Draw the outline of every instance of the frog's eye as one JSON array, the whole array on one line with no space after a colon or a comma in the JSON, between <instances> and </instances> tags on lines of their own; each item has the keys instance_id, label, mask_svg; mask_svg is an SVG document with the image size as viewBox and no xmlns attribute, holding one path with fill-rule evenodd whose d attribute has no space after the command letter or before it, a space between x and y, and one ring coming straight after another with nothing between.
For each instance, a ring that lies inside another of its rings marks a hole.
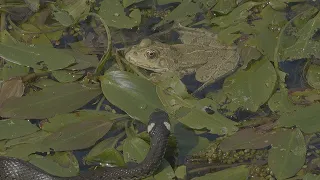
<instances>
[{"instance_id":1,"label":"frog's eye","mask_svg":"<svg viewBox=\"0 0 320 180\"><path fill-rule=\"evenodd\" d=\"M157 51L155 50L147 50L145 54L146 57L150 59L153 59L157 57Z\"/></svg>"}]
</instances>

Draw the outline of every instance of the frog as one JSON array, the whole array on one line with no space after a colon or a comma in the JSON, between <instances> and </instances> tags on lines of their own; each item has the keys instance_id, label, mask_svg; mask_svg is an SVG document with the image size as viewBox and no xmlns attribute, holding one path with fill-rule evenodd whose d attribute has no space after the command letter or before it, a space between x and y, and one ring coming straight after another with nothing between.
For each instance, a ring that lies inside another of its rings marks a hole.
<instances>
[{"instance_id":1,"label":"frog","mask_svg":"<svg viewBox=\"0 0 320 180\"><path fill-rule=\"evenodd\" d=\"M186 31L179 31L183 43L177 44L169 44L147 38L142 39L139 44L129 47L125 52L125 59L130 63L141 68L149 70L155 73L175 72L181 77L194 73L195 73L195 79L202 83L213 82L234 71L238 67L240 60L240 56L236 46L232 45L225 45L219 42L216 35L212 35L211 32L199 30L193 30L193 28Z\"/></svg>"}]
</instances>

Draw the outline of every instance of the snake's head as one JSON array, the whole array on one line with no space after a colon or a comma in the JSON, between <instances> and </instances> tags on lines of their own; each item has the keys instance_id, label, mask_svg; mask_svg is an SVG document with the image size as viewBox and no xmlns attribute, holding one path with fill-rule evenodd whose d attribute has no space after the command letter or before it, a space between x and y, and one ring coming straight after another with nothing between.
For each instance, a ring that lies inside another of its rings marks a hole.
<instances>
[{"instance_id":1,"label":"snake's head","mask_svg":"<svg viewBox=\"0 0 320 180\"><path fill-rule=\"evenodd\" d=\"M157 133L161 133L167 136L171 135L170 134L170 123L168 114L164 111L162 110L158 110L158 109L150 115L149 120L147 131L148 132L150 136L156 135Z\"/></svg>"}]
</instances>

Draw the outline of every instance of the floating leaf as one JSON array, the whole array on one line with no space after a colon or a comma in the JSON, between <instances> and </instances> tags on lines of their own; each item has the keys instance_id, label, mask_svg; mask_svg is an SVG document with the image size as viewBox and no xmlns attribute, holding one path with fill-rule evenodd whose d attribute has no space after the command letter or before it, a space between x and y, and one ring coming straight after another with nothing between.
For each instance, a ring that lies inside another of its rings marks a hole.
<instances>
[{"instance_id":1,"label":"floating leaf","mask_svg":"<svg viewBox=\"0 0 320 180\"><path fill-rule=\"evenodd\" d=\"M305 140L303 135L299 129L295 129L291 130L285 130L277 135L277 137L273 144L271 149L269 151L268 164L277 179L285 179L293 176L301 169L305 162L306 154L306 145Z\"/></svg>"},{"instance_id":2,"label":"floating leaf","mask_svg":"<svg viewBox=\"0 0 320 180\"><path fill-rule=\"evenodd\" d=\"M260 149L269 146L273 141L276 136L276 132L264 133L257 133L255 129L249 128L251 129L246 129L239 131L231 136L223 140L220 144L220 149L223 151L227 151L241 149Z\"/></svg>"},{"instance_id":3,"label":"floating leaf","mask_svg":"<svg viewBox=\"0 0 320 180\"><path fill-rule=\"evenodd\" d=\"M308 69L306 77L307 79L308 84L312 87L316 89L320 89L320 66L316 65L310 65Z\"/></svg>"},{"instance_id":4,"label":"floating leaf","mask_svg":"<svg viewBox=\"0 0 320 180\"><path fill-rule=\"evenodd\" d=\"M300 108L300 106L297 106L292 103L294 102L291 102L288 96L288 92L287 89L283 89L273 94L273 96L269 99L268 104L269 108L274 112L281 114L291 113Z\"/></svg>"},{"instance_id":5,"label":"floating leaf","mask_svg":"<svg viewBox=\"0 0 320 180\"><path fill-rule=\"evenodd\" d=\"M1 72L1 76L3 80L7 80L14 77L23 76L27 75L29 73L29 69L31 68L25 66L14 64L15 63L6 62L6 63L3 67L0 72Z\"/></svg>"},{"instance_id":6,"label":"floating leaf","mask_svg":"<svg viewBox=\"0 0 320 180\"><path fill-rule=\"evenodd\" d=\"M175 171L175 174L177 178L181 179L185 179L187 174L186 168L187 169L185 165L180 165L182 166L178 166Z\"/></svg>"},{"instance_id":7,"label":"floating leaf","mask_svg":"<svg viewBox=\"0 0 320 180\"><path fill-rule=\"evenodd\" d=\"M5 145L8 149L6 149L5 154L5 156L15 157L20 158L26 160L28 160L28 156L33 153L38 152L48 152L51 150L50 149L45 147L40 143L51 133L48 133L44 131L37 131L37 132L21 137L14 139L9 140Z\"/></svg>"},{"instance_id":8,"label":"floating leaf","mask_svg":"<svg viewBox=\"0 0 320 180\"><path fill-rule=\"evenodd\" d=\"M106 1L102 1L100 6L99 15L101 16L108 26L119 28L126 28L128 29L136 26L139 25L137 20L129 17L125 15L124 8L122 5L119 0L108 0Z\"/></svg>"},{"instance_id":9,"label":"floating leaf","mask_svg":"<svg viewBox=\"0 0 320 180\"><path fill-rule=\"evenodd\" d=\"M222 28L224 28L229 27L229 26L238 24L238 23L246 21L247 17L253 12L249 10L255 6L263 4L264 2L263 3L259 2L251 2L251 1L243 4L234 9L234 10L227 15L225 16L221 16L213 18L212 17L211 23L215 24Z\"/></svg>"},{"instance_id":10,"label":"floating leaf","mask_svg":"<svg viewBox=\"0 0 320 180\"><path fill-rule=\"evenodd\" d=\"M31 46L20 44L12 44L0 43L0 57L4 58L7 61L20 65L31 67L37 69L42 69L46 68L49 70L55 70L64 68L76 62L75 61L74 57L55 48L42 45L43 46L37 46L33 45Z\"/></svg>"},{"instance_id":11,"label":"floating leaf","mask_svg":"<svg viewBox=\"0 0 320 180\"><path fill-rule=\"evenodd\" d=\"M320 13L318 13L315 17L307 22L302 29L300 29L297 33L298 38L295 44L285 49L284 50L282 58L289 60L295 60L305 58L312 58L310 57L320 58L320 50L319 52L320 47L320 43L317 41L313 40L313 37L320 27Z\"/></svg>"},{"instance_id":12,"label":"floating leaf","mask_svg":"<svg viewBox=\"0 0 320 180\"><path fill-rule=\"evenodd\" d=\"M72 124L63 128L47 137L43 142L43 145L53 149L56 151L66 151L71 150L84 149L92 146L109 131L113 123L112 121L109 121L104 118L99 119L92 119Z\"/></svg>"},{"instance_id":13,"label":"floating leaf","mask_svg":"<svg viewBox=\"0 0 320 180\"><path fill-rule=\"evenodd\" d=\"M217 12L221 14L227 14L233 10L237 5L237 4L236 0L219 0L221 1L217 1L217 3L212 9L212 11Z\"/></svg>"},{"instance_id":14,"label":"floating leaf","mask_svg":"<svg viewBox=\"0 0 320 180\"><path fill-rule=\"evenodd\" d=\"M12 117L26 119L41 119L53 117L54 115L73 111L81 107L100 94L101 92L100 88L95 88L85 87L84 85L73 83L68 84L63 84L46 88L41 91L36 92L32 94L18 98L11 98L5 102L0 110L0 115L3 117Z\"/></svg>"},{"instance_id":15,"label":"floating leaf","mask_svg":"<svg viewBox=\"0 0 320 180\"><path fill-rule=\"evenodd\" d=\"M115 146L120 138L124 135L122 134L117 135L119 136L112 137L104 140L99 143L92 148L89 153L85 156L84 161L85 159L86 164L96 164L96 162L98 162L102 164L108 164L120 166L124 166L125 164L123 157L121 153L115 149Z\"/></svg>"},{"instance_id":16,"label":"floating leaf","mask_svg":"<svg viewBox=\"0 0 320 180\"><path fill-rule=\"evenodd\" d=\"M254 63L251 68L246 71L245 70L241 70L235 73L226 79L223 85L223 91L231 101L230 104L227 104L227 108L234 111L239 108L242 108L249 111L256 112L260 106L264 104L271 96L276 84L277 76L275 70L273 66L270 62L265 59L259 61Z\"/></svg>"},{"instance_id":17,"label":"floating leaf","mask_svg":"<svg viewBox=\"0 0 320 180\"><path fill-rule=\"evenodd\" d=\"M152 83L147 80L127 72L117 71L111 71L100 77L102 91L107 100L116 106L123 110L131 116L147 124L150 115L156 108L163 109L164 108L156 92L156 87Z\"/></svg>"},{"instance_id":18,"label":"floating leaf","mask_svg":"<svg viewBox=\"0 0 320 180\"><path fill-rule=\"evenodd\" d=\"M8 99L12 97L20 97L23 95L25 87L24 84L20 78L15 78L13 79L9 79L11 80L4 81L1 87L0 96L0 107L2 106L3 102L4 102Z\"/></svg>"},{"instance_id":19,"label":"floating leaf","mask_svg":"<svg viewBox=\"0 0 320 180\"><path fill-rule=\"evenodd\" d=\"M303 180L320 180L320 175L313 174L307 173L303 178Z\"/></svg>"},{"instance_id":20,"label":"floating leaf","mask_svg":"<svg viewBox=\"0 0 320 180\"><path fill-rule=\"evenodd\" d=\"M317 103L310 106L304 108L300 108L294 112L291 113L287 115L283 115L279 118L278 123L279 121L279 126L284 126L289 127L296 126L300 128L304 133L314 133L320 131L320 125L319 121L320 117L319 111L320 107L320 104Z\"/></svg>"},{"instance_id":21,"label":"floating leaf","mask_svg":"<svg viewBox=\"0 0 320 180\"><path fill-rule=\"evenodd\" d=\"M30 122L26 120L12 119L8 119L4 120L1 120L0 123L0 139L11 139L19 137L33 133L39 130L39 128L35 125L31 124Z\"/></svg>"},{"instance_id":22,"label":"floating leaf","mask_svg":"<svg viewBox=\"0 0 320 180\"><path fill-rule=\"evenodd\" d=\"M206 174L205 176L193 178L192 180L210 180L214 179L225 180L236 180L234 179L241 180L247 180L249 175L249 169L244 165L239 166L230 168L220 171L213 173Z\"/></svg>"},{"instance_id":23,"label":"floating leaf","mask_svg":"<svg viewBox=\"0 0 320 180\"><path fill-rule=\"evenodd\" d=\"M79 169L79 167L77 159L71 152L55 152L53 155L43 156L38 155L34 154L29 156L30 161L29 162L36 166L53 175L61 177L67 177L74 176L78 175Z\"/></svg>"},{"instance_id":24,"label":"floating leaf","mask_svg":"<svg viewBox=\"0 0 320 180\"><path fill-rule=\"evenodd\" d=\"M182 1L182 3L177 7L161 21L152 28L157 28L163 25L171 22L174 21L177 23L179 23L184 26L186 26L191 23L194 18L196 14L202 12L198 4L192 1Z\"/></svg>"},{"instance_id":25,"label":"floating leaf","mask_svg":"<svg viewBox=\"0 0 320 180\"><path fill-rule=\"evenodd\" d=\"M85 71L77 71L61 70L55 70L57 71L52 71L52 76L53 74L54 78L60 82L65 83L73 82L76 81L85 75Z\"/></svg>"},{"instance_id":26,"label":"floating leaf","mask_svg":"<svg viewBox=\"0 0 320 180\"><path fill-rule=\"evenodd\" d=\"M42 125L42 129L49 132L54 132L62 128L70 125L74 123L78 123L84 121L89 121L93 119L104 119L115 120L115 119L123 117L125 115L110 113L110 112L91 110L81 110L73 113L63 114L58 114L53 117L48 119L49 122L43 123Z\"/></svg>"},{"instance_id":27,"label":"floating leaf","mask_svg":"<svg viewBox=\"0 0 320 180\"><path fill-rule=\"evenodd\" d=\"M222 135L227 134L232 134L238 130L238 128L234 125L238 124L227 118L218 112L216 112L213 114L209 114L204 110L203 109L210 106L209 102L210 103L212 103L212 101L208 99L203 99L198 102L198 107L191 109L187 108L183 108L181 109L188 112L188 113L182 117L178 119L180 122L184 124L193 129L206 129L210 130L211 133Z\"/></svg>"},{"instance_id":28,"label":"floating leaf","mask_svg":"<svg viewBox=\"0 0 320 180\"><path fill-rule=\"evenodd\" d=\"M148 152L150 147L149 144L140 138L136 137L130 137L124 140L123 149L124 159L126 163L133 163L131 162L139 163L143 161L146 156Z\"/></svg>"}]
</instances>

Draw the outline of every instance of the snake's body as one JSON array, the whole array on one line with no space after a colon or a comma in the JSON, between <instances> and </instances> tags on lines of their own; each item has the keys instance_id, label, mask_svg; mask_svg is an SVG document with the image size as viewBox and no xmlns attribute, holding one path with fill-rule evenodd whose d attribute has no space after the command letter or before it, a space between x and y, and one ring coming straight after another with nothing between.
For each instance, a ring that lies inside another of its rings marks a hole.
<instances>
[{"instance_id":1,"label":"snake's body","mask_svg":"<svg viewBox=\"0 0 320 180\"><path fill-rule=\"evenodd\" d=\"M28 162L16 158L0 156L0 180L130 180L141 179L149 176L153 174L158 168L161 163L166 150L167 143L170 132L170 125L168 115L163 111L157 111L152 113L148 124L148 132L151 139L150 149L147 155L144 160L140 163L132 167L125 168L125 167L112 167L101 168L94 170L81 173L77 176L71 177L60 177L54 176L35 166Z\"/></svg>"}]
</instances>

